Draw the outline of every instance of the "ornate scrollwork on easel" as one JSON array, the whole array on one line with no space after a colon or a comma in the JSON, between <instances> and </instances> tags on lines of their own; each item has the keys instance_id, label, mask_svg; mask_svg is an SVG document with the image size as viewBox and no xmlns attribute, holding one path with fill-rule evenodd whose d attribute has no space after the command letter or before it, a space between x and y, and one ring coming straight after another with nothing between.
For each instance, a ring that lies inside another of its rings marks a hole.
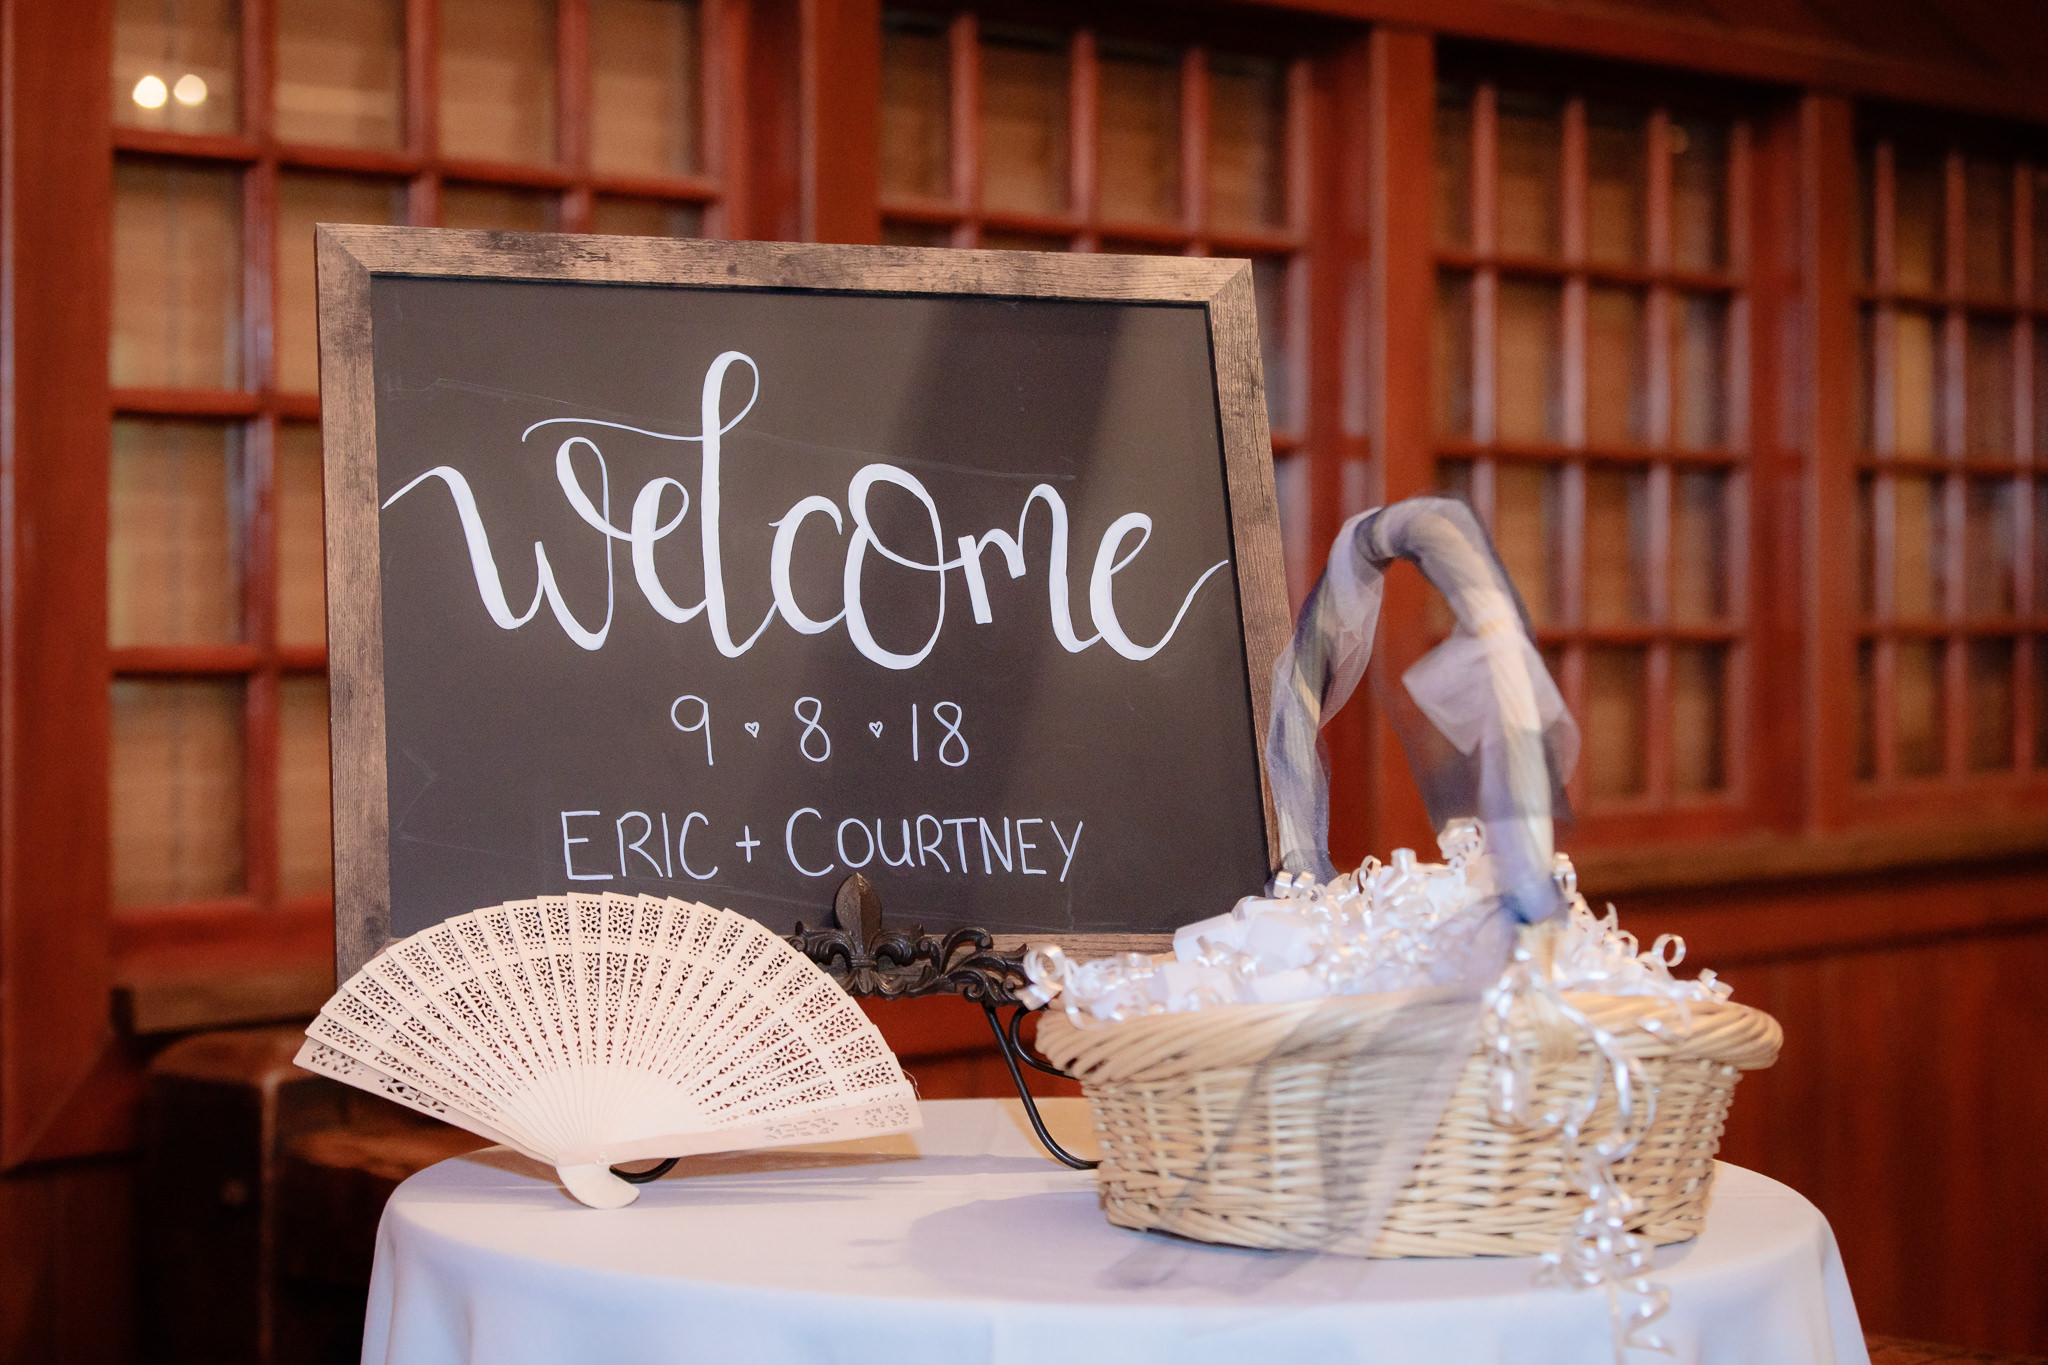
<instances>
[{"instance_id":1,"label":"ornate scrollwork on easel","mask_svg":"<svg viewBox=\"0 0 2048 1365\"><path fill-rule=\"evenodd\" d=\"M874 995L886 1000L906 1000L922 995L960 994L981 1007L1034 1132L1054 1158L1078 1170L1091 1170L1096 1164L1065 1150L1047 1130L1018 1065L1019 1061L1055 1077L1067 1074L1034 1058L1017 1035L1017 1024L1026 1012L1015 991L1025 983L1023 953L999 953L984 929L956 929L942 938L921 929L883 931L882 896L858 871L839 884L839 893L832 898L832 918L839 922L838 929L807 929L799 922L788 944L823 969L851 995ZM1008 1029L996 1011L997 1005L1014 1005Z\"/></svg>"},{"instance_id":2,"label":"ornate scrollwork on easel","mask_svg":"<svg viewBox=\"0 0 2048 1365\"><path fill-rule=\"evenodd\" d=\"M838 928L807 928L799 922L787 941L826 971L852 995L892 999L956 993L973 1002L988 1005L1015 1004L1013 991L1025 984L1020 955L996 952L991 937L981 929L963 928L942 936L925 934L921 929L883 931L880 896L869 880L855 873L844 880L835 896L834 915Z\"/></svg>"}]
</instances>

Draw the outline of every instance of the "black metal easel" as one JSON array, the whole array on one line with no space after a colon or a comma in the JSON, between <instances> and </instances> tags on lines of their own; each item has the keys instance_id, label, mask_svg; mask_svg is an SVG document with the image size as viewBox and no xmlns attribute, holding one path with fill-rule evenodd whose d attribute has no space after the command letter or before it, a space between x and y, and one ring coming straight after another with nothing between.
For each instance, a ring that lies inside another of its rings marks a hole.
<instances>
[{"instance_id":1,"label":"black metal easel","mask_svg":"<svg viewBox=\"0 0 2048 1365\"><path fill-rule=\"evenodd\" d=\"M800 922L786 940L828 973L852 995L895 999L954 993L982 1006L1035 1135L1051 1156L1073 1169L1093 1169L1099 1164L1068 1152L1052 1138L1025 1081L1020 1062L1046 1074L1069 1079L1068 1074L1034 1056L1018 1035L1021 1020L1030 1010L1016 999L1015 990L1026 983L1020 955L996 952L991 936L981 929L960 929L941 937L921 931L883 931L880 895L866 878L855 872L840 885L834 899L834 928L807 928ZM636 1185L654 1181L672 1169L680 1158L669 1158L640 1173L611 1168L618 1177ZM1001 1006L1014 1007L1006 1027L998 1013Z\"/></svg>"}]
</instances>

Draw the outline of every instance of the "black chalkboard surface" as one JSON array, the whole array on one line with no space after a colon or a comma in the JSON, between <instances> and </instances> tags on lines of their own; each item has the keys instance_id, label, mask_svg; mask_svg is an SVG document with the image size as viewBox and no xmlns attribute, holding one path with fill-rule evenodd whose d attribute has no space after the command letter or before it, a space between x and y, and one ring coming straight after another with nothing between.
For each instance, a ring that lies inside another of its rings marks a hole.
<instances>
[{"instance_id":1,"label":"black chalkboard surface","mask_svg":"<svg viewBox=\"0 0 2048 1365\"><path fill-rule=\"evenodd\" d=\"M1222 908L1263 881L1272 863L1261 753L1266 672L1286 623L1262 416L1246 269L1236 263L321 229L340 963L347 972L384 942L482 904L565 890L651 892L724 904L780 930L826 918L838 883L856 869L876 885L892 920L1030 939L1157 933Z\"/></svg>"}]
</instances>

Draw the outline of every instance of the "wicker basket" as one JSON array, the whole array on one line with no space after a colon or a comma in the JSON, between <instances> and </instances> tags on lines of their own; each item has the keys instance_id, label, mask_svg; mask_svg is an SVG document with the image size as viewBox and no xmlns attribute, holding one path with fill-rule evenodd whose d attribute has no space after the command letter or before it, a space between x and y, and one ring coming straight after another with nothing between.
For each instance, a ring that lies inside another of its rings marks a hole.
<instances>
[{"instance_id":1,"label":"wicker basket","mask_svg":"<svg viewBox=\"0 0 2048 1365\"><path fill-rule=\"evenodd\" d=\"M1299 1048L1302 1022L1321 1010L1334 1038L1401 1004L1401 996L1361 996L1149 1016L1084 1029L1049 1011L1039 1029L1039 1048L1083 1083L1100 1138L1099 1192L1109 1220L1116 1225L1256 1248L1333 1251L1382 1257L1539 1254L1552 1248L1586 1203L1565 1175L1558 1126L1514 1130L1494 1124L1486 1108L1487 1057L1475 1049L1434 1134L1368 1249L1333 1226L1326 1164L1368 1159L1331 1142L1327 1118L1330 1105L1370 1105L1393 1084L1412 1084L1412 1067L1393 1078ZM1633 1230L1661 1245L1694 1237L1707 1212L1716 1152L1739 1072L1770 1066L1782 1041L1778 1023L1760 1011L1731 1003L1675 1003L1660 998L1574 995L1571 1003L1639 1060L1656 1104L1653 1125L1615 1173L1642 1209ZM1603 1064L1579 1027L1530 996L1516 1007L1517 1042L1536 1050L1532 1113L1560 1112L1589 1093ZM1585 1130L1589 1139L1613 1124L1614 1099L1609 1085ZM1259 1065L1290 1039L1288 1063Z\"/></svg>"}]
</instances>

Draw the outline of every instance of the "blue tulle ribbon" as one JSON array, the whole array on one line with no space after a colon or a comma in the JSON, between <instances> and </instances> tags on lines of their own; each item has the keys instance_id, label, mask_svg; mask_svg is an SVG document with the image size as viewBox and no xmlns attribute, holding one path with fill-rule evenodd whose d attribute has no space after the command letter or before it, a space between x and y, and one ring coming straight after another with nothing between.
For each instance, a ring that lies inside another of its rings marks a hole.
<instances>
[{"instance_id":1,"label":"blue tulle ribbon","mask_svg":"<svg viewBox=\"0 0 2048 1365\"><path fill-rule=\"evenodd\" d=\"M1476 816L1485 826L1503 906L1527 923L1561 912L1568 902L1553 876L1555 815L1579 748L1578 732L1532 640L1525 610L1483 527L1467 503L1448 497L1419 497L1361 514L1346 522L1333 544L1327 567L1305 603L1289 645L1276 662L1267 759L1280 829L1284 870L1326 880L1336 873L1328 853L1328 770L1319 742L1320 729L1349 699L1369 665L1387 567L1399 559L1413 563L1446 599L1458 624L1452 635L1403 675L1404 687L1442 739L1433 745L1403 737L1438 830L1458 815Z\"/></svg>"}]
</instances>

